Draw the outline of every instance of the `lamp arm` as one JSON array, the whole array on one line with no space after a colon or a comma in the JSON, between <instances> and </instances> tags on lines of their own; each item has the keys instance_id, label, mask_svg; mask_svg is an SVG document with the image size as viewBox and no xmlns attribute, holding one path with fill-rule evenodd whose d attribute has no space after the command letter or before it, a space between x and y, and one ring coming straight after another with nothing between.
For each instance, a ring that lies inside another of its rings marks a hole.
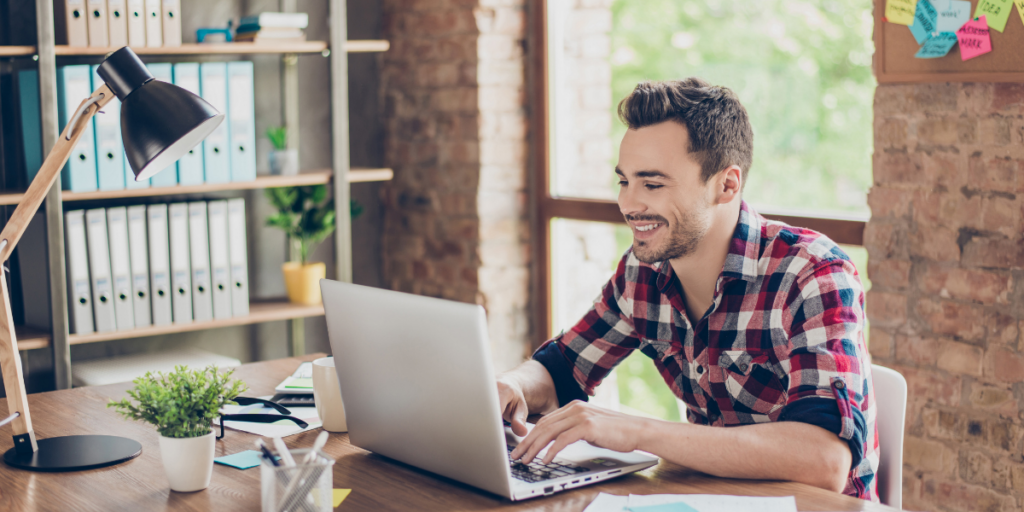
<instances>
[{"instance_id":1,"label":"lamp arm","mask_svg":"<svg viewBox=\"0 0 1024 512\"><path fill-rule=\"evenodd\" d=\"M82 102L73 117L50 152L15 210L0 235L0 267L8 259L60 172L84 132L81 127L115 96L104 84ZM32 427L11 308L10 296L5 276L0 275L0 354L0 369L2 373L10 417L4 420L11 420L16 450L20 453L30 453L36 451L36 443Z\"/></svg>"}]
</instances>

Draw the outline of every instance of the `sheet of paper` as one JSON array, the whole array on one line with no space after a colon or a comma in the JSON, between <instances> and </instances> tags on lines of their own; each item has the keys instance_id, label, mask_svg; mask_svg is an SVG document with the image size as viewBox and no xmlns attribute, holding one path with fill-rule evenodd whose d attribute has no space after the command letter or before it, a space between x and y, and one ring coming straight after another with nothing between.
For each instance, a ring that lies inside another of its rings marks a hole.
<instances>
[{"instance_id":1,"label":"sheet of paper","mask_svg":"<svg viewBox=\"0 0 1024 512\"><path fill-rule=\"evenodd\" d=\"M915 58L920 58L925 59L942 57L948 54L952 47L957 43L958 39L956 33L946 32L942 32L930 37L919 50L915 55Z\"/></svg>"},{"instance_id":2,"label":"sheet of paper","mask_svg":"<svg viewBox=\"0 0 1024 512\"><path fill-rule=\"evenodd\" d=\"M994 29L1000 32L1004 31L1008 19L1013 6L1013 0L980 0L974 15L975 18L985 17L989 28Z\"/></svg>"},{"instance_id":3,"label":"sheet of paper","mask_svg":"<svg viewBox=\"0 0 1024 512\"><path fill-rule=\"evenodd\" d=\"M630 495L628 499L627 510L634 511L639 508L682 503L697 512L797 512L794 496L780 497L763 497L719 495L684 495L662 494L660 495ZM646 512L690 511L680 508L674 509L655 509L639 511Z\"/></svg>"},{"instance_id":4,"label":"sheet of paper","mask_svg":"<svg viewBox=\"0 0 1024 512\"><path fill-rule=\"evenodd\" d=\"M967 0L949 0L945 7L935 4L938 11L938 18L936 30L939 32L955 32L961 28L963 24L971 19L971 3Z\"/></svg>"},{"instance_id":5,"label":"sheet of paper","mask_svg":"<svg viewBox=\"0 0 1024 512\"><path fill-rule=\"evenodd\" d=\"M245 451L217 458L215 458L213 462L234 467L241 470L252 468L260 465L261 454L259 452L252 450L247 450Z\"/></svg>"},{"instance_id":6,"label":"sheet of paper","mask_svg":"<svg viewBox=\"0 0 1024 512\"><path fill-rule=\"evenodd\" d=\"M635 506L628 508L629 512L700 512L683 502L675 502L666 504L643 506Z\"/></svg>"},{"instance_id":7,"label":"sheet of paper","mask_svg":"<svg viewBox=\"0 0 1024 512\"><path fill-rule=\"evenodd\" d=\"M351 489L333 489L332 498L332 507L337 508L347 497L351 493Z\"/></svg>"},{"instance_id":8,"label":"sheet of paper","mask_svg":"<svg viewBox=\"0 0 1024 512\"><path fill-rule=\"evenodd\" d=\"M286 388L293 388L312 389L313 385L312 378L290 378L285 385Z\"/></svg>"},{"instance_id":9,"label":"sheet of paper","mask_svg":"<svg viewBox=\"0 0 1024 512\"><path fill-rule=\"evenodd\" d=\"M978 19L967 22L957 33L961 56L963 62L992 51L990 34L990 30L987 25L985 15Z\"/></svg>"},{"instance_id":10,"label":"sheet of paper","mask_svg":"<svg viewBox=\"0 0 1024 512\"><path fill-rule=\"evenodd\" d=\"M629 496L619 496L601 492L584 510L584 512L626 512Z\"/></svg>"},{"instance_id":11,"label":"sheet of paper","mask_svg":"<svg viewBox=\"0 0 1024 512\"><path fill-rule=\"evenodd\" d=\"M272 423L260 423L236 421L229 420L224 422L225 427L231 429L267 437L285 437L317 428L323 426L314 407L289 407L291 415L308 423L308 427L303 429L289 420L282 420ZM277 411L268 407L258 406L249 406L227 405L221 409L224 414L260 414L281 415ZM214 424L219 424L219 418L214 420Z\"/></svg>"},{"instance_id":12,"label":"sheet of paper","mask_svg":"<svg viewBox=\"0 0 1024 512\"><path fill-rule=\"evenodd\" d=\"M912 33L919 45L924 44L936 31L937 16L938 12L931 0L918 0L915 13L914 22L910 27Z\"/></svg>"},{"instance_id":13,"label":"sheet of paper","mask_svg":"<svg viewBox=\"0 0 1024 512\"><path fill-rule=\"evenodd\" d=\"M884 15L887 21L893 23L910 26L914 20L916 0L887 0Z\"/></svg>"}]
</instances>

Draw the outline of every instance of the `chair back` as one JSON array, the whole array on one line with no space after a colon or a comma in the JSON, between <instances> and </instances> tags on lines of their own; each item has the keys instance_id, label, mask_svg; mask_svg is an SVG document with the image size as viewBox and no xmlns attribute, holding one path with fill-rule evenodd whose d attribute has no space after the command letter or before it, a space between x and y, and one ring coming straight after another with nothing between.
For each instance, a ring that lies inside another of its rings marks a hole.
<instances>
[{"instance_id":1,"label":"chair back","mask_svg":"<svg viewBox=\"0 0 1024 512\"><path fill-rule=\"evenodd\" d=\"M907 383L903 376L897 371L877 365L872 365L872 378L877 410L876 423L878 432L880 457L878 470L876 476L878 494L881 502L892 507L901 508L902 496L902 479L904 428L907 397Z\"/></svg>"}]
</instances>

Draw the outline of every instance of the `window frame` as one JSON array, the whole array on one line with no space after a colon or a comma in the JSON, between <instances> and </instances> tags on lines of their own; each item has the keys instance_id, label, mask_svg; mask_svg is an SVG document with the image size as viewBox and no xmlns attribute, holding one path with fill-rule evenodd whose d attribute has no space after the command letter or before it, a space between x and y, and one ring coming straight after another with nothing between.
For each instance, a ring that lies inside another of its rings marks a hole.
<instances>
[{"instance_id":1,"label":"window frame","mask_svg":"<svg viewBox=\"0 0 1024 512\"><path fill-rule=\"evenodd\" d=\"M551 193L552 150L549 69L550 52L548 46L548 0L531 0L528 5L529 59L527 65L527 88L531 107L529 120L531 151L529 162L531 228L534 252L533 321L538 334L533 341L533 349L554 335L554 328L551 324L551 221L557 218L618 224L626 224L616 201L558 196ZM837 243L847 245L862 246L864 230L868 216L813 214L771 209L759 209L758 213L768 219L806 228L822 233Z\"/></svg>"}]
</instances>

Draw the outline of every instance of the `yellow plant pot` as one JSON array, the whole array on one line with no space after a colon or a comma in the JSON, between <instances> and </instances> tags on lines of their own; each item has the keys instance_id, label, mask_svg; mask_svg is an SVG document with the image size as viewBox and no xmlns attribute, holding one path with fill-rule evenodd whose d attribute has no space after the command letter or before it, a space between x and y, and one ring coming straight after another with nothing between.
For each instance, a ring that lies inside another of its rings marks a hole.
<instances>
[{"instance_id":1,"label":"yellow plant pot","mask_svg":"<svg viewBox=\"0 0 1024 512\"><path fill-rule=\"evenodd\" d=\"M285 262L282 267L287 292L290 302L308 305L317 305L323 303L318 280L326 278L326 267L324 262L311 263L304 265L298 262Z\"/></svg>"}]
</instances>

